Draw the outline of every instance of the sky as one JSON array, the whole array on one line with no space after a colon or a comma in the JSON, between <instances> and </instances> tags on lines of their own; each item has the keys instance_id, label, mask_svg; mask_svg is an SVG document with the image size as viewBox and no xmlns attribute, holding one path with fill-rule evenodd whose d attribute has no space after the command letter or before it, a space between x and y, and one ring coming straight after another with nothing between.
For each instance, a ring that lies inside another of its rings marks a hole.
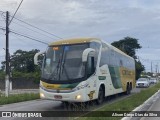
<instances>
[{"instance_id":1,"label":"sky","mask_svg":"<svg viewBox=\"0 0 160 120\"><path fill-rule=\"evenodd\" d=\"M109 43L120 40L127 36L137 38L139 43L143 47L135 52L142 63L145 67L147 71L151 71L151 61L154 72L158 64L160 67L160 40L158 40L160 37L160 0L24 0L18 11L15 17L28 23L38 27L55 35L56 36L50 35L31 27L15 19L14 18L10 26L10 30L22 34L24 34L31 37L48 43L50 42L59 40L58 36L59 38L89 37L96 37L104 40ZM35 49L46 50L47 45L40 43L34 41L14 34L10 32L10 43L9 45L11 54L18 49L27 50ZM10 15L12 16L17 8L21 0L0 0L0 11L9 11ZM0 61L4 60L5 50L2 48L5 48L5 32L2 30L0 30ZM0 28L5 27L5 13L0 12Z\"/></svg>"}]
</instances>

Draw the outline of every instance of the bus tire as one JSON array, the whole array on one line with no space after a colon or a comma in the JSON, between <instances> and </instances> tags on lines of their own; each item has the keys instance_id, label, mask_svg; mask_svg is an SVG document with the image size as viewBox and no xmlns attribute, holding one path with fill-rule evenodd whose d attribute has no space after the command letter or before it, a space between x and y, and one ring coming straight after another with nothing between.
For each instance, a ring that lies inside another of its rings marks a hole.
<instances>
[{"instance_id":1,"label":"bus tire","mask_svg":"<svg viewBox=\"0 0 160 120\"><path fill-rule=\"evenodd\" d=\"M132 81L130 84L130 90L132 90Z\"/></svg>"},{"instance_id":2,"label":"bus tire","mask_svg":"<svg viewBox=\"0 0 160 120\"><path fill-rule=\"evenodd\" d=\"M69 104L68 102L64 101L62 101L62 103L65 109L66 108L67 108Z\"/></svg>"},{"instance_id":3,"label":"bus tire","mask_svg":"<svg viewBox=\"0 0 160 120\"><path fill-rule=\"evenodd\" d=\"M128 95L131 93L131 87L128 83L127 86L125 94Z\"/></svg>"},{"instance_id":4,"label":"bus tire","mask_svg":"<svg viewBox=\"0 0 160 120\"><path fill-rule=\"evenodd\" d=\"M103 103L104 99L104 91L102 87L103 86L101 86L98 93L98 97L96 101L97 104L99 105Z\"/></svg>"}]
</instances>

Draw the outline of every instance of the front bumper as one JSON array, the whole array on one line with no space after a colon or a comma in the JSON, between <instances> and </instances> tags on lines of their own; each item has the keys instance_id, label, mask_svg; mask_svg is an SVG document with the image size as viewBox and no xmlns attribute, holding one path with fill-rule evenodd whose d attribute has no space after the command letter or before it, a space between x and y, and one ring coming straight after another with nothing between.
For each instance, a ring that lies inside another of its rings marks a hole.
<instances>
[{"instance_id":1,"label":"front bumper","mask_svg":"<svg viewBox=\"0 0 160 120\"><path fill-rule=\"evenodd\" d=\"M59 92L59 93L46 90L41 87L40 88L40 95L41 99L47 99L56 101L60 101L75 102L85 102L89 100L88 98L87 100L87 95L85 95L86 91L85 89L81 89L76 91L68 92Z\"/></svg>"}]
</instances>

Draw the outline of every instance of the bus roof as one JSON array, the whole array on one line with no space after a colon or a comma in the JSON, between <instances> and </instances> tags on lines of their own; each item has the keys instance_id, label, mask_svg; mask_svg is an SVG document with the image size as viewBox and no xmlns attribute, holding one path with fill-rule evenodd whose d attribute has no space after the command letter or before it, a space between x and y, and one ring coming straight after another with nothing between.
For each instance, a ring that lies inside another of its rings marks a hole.
<instances>
[{"instance_id":1,"label":"bus roof","mask_svg":"<svg viewBox=\"0 0 160 120\"><path fill-rule=\"evenodd\" d=\"M132 59L133 59L133 58L127 55L127 54L115 47L110 44L109 44L106 42L97 38L89 37L91 38L77 38L67 39L63 39L50 43L49 46L60 45L68 44L72 44L85 43L90 42L94 40L100 41L106 44L111 48L109 49L112 49L117 52L123 55Z\"/></svg>"},{"instance_id":2,"label":"bus roof","mask_svg":"<svg viewBox=\"0 0 160 120\"><path fill-rule=\"evenodd\" d=\"M100 41L100 39L96 38L73 38L71 39L64 39L53 42L48 45L50 46L57 45L70 44L84 43L85 43L89 42L93 40L97 40Z\"/></svg>"}]
</instances>

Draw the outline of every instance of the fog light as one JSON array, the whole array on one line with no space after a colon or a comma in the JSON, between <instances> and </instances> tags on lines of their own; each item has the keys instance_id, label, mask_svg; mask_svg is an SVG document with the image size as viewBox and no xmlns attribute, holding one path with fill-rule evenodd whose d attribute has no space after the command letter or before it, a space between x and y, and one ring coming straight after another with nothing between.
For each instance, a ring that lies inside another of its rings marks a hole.
<instances>
[{"instance_id":1,"label":"fog light","mask_svg":"<svg viewBox=\"0 0 160 120\"><path fill-rule=\"evenodd\" d=\"M45 97L43 93L40 93L40 98L44 98Z\"/></svg>"},{"instance_id":2,"label":"fog light","mask_svg":"<svg viewBox=\"0 0 160 120\"><path fill-rule=\"evenodd\" d=\"M78 95L74 98L79 99L81 98L81 95Z\"/></svg>"}]
</instances>

